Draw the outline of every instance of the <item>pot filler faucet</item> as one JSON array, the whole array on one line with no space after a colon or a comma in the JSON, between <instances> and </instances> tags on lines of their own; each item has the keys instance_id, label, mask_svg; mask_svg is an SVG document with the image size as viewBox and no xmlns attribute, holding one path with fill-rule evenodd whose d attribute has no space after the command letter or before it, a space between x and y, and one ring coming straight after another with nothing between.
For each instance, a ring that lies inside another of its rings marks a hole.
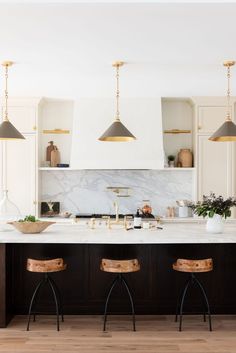
<instances>
[{"instance_id":1,"label":"pot filler faucet","mask_svg":"<svg viewBox=\"0 0 236 353\"><path fill-rule=\"evenodd\" d=\"M131 196L130 193L131 188L127 187L107 187L107 190L112 192L116 194L116 199L113 204L115 209L115 221L110 221L109 219L109 226L112 224L124 224L125 227L126 225L126 217L123 218L125 219L120 219L119 216L119 198L129 197Z\"/></svg>"}]
</instances>

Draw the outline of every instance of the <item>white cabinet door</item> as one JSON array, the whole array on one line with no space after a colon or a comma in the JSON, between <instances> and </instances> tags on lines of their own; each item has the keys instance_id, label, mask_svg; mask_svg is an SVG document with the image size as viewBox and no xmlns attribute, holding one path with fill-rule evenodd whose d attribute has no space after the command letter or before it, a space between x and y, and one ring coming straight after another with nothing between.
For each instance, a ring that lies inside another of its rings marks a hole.
<instances>
[{"instance_id":1,"label":"white cabinet door","mask_svg":"<svg viewBox=\"0 0 236 353\"><path fill-rule=\"evenodd\" d=\"M22 133L27 133L34 132L36 127L36 112L35 107L27 106L26 107L22 106L9 106L8 113L9 119L14 126Z\"/></svg>"},{"instance_id":2,"label":"white cabinet door","mask_svg":"<svg viewBox=\"0 0 236 353\"><path fill-rule=\"evenodd\" d=\"M211 191L217 195L228 196L232 196L232 151L233 145L229 142L213 142L208 140L209 135L199 135L198 138L198 199L201 200L203 195L209 195Z\"/></svg>"},{"instance_id":3,"label":"white cabinet door","mask_svg":"<svg viewBox=\"0 0 236 353\"><path fill-rule=\"evenodd\" d=\"M224 106L200 106L199 105L197 115L198 113L198 132L202 134L202 133L206 133L208 134L212 133L218 129L223 123L225 121L226 115L226 107Z\"/></svg>"},{"instance_id":4,"label":"white cabinet door","mask_svg":"<svg viewBox=\"0 0 236 353\"><path fill-rule=\"evenodd\" d=\"M25 140L11 141L5 142L6 146L5 159L5 164L3 161L3 174L5 174L6 185L2 186L7 188L9 192L9 199L17 205L20 211L22 216L30 214L35 215L36 213L36 207L35 203L36 199L36 138L35 134L25 134ZM3 142L1 142L1 148L3 148Z\"/></svg>"}]
</instances>

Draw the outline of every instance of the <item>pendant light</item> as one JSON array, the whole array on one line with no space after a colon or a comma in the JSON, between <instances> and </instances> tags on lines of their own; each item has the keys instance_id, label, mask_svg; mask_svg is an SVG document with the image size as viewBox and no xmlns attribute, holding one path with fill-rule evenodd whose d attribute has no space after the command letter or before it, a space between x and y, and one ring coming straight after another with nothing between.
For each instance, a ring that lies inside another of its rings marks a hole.
<instances>
[{"instance_id":1,"label":"pendant light","mask_svg":"<svg viewBox=\"0 0 236 353\"><path fill-rule=\"evenodd\" d=\"M124 125L120 120L119 101L120 96L119 85L119 71L120 67L124 65L124 62L120 61L116 61L112 66L116 68L116 116L115 120L99 139L101 141L121 142L125 142L129 141L136 140L136 138Z\"/></svg>"},{"instance_id":2,"label":"pendant light","mask_svg":"<svg viewBox=\"0 0 236 353\"><path fill-rule=\"evenodd\" d=\"M14 64L10 61L6 61L1 64L5 67L5 109L3 121L0 125L0 140L10 140L21 139L25 139L23 135L17 130L9 120L8 117L8 67Z\"/></svg>"},{"instance_id":3,"label":"pendant light","mask_svg":"<svg viewBox=\"0 0 236 353\"><path fill-rule=\"evenodd\" d=\"M235 61L226 61L222 64L227 68L227 83L228 81L227 88L227 111L226 120L220 127L208 140L222 142L232 141L236 141L236 126L231 117L230 98L230 69L234 64L235 66Z\"/></svg>"}]
</instances>

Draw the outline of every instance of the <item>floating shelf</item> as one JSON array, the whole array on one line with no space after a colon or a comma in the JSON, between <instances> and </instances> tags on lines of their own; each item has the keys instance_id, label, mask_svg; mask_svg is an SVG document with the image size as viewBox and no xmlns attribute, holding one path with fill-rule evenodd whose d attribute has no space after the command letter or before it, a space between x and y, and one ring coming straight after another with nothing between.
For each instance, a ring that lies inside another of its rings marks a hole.
<instances>
[{"instance_id":1,"label":"floating shelf","mask_svg":"<svg viewBox=\"0 0 236 353\"><path fill-rule=\"evenodd\" d=\"M70 130L56 129L52 129L54 130L43 130L43 133L46 134L69 134L70 132Z\"/></svg>"},{"instance_id":2,"label":"floating shelf","mask_svg":"<svg viewBox=\"0 0 236 353\"><path fill-rule=\"evenodd\" d=\"M64 167L39 167L38 169L41 171L48 171L63 170L80 170L76 168Z\"/></svg>"},{"instance_id":3,"label":"floating shelf","mask_svg":"<svg viewBox=\"0 0 236 353\"><path fill-rule=\"evenodd\" d=\"M38 167L39 171L61 171L59 170L66 171L75 171L87 170L87 169L78 168L64 167L58 168L60 167ZM167 167L163 168L156 169L154 170L161 171L179 171L192 170L190 171L197 169L194 167L185 168L183 167ZM88 169L88 170L92 170L93 169ZM147 168L146 170L148 170Z\"/></svg>"},{"instance_id":4,"label":"floating shelf","mask_svg":"<svg viewBox=\"0 0 236 353\"><path fill-rule=\"evenodd\" d=\"M184 130L176 129L172 129L170 130L164 130L164 133L167 134L187 134L191 133L191 130Z\"/></svg>"},{"instance_id":5,"label":"floating shelf","mask_svg":"<svg viewBox=\"0 0 236 353\"><path fill-rule=\"evenodd\" d=\"M180 171L183 170L181 171L185 170L183 171L188 170L194 170L197 168L193 167L166 167L162 169L159 170L172 171L178 171L176 170Z\"/></svg>"}]
</instances>

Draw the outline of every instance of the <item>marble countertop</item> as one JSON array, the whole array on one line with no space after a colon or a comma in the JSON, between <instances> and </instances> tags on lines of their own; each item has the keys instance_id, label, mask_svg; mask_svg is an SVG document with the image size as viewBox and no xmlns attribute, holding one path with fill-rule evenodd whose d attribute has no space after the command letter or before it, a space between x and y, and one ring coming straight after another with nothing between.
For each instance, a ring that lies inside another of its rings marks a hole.
<instances>
[{"instance_id":1,"label":"marble countertop","mask_svg":"<svg viewBox=\"0 0 236 353\"><path fill-rule=\"evenodd\" d=\"M200 222L199 223L193 222L191 223L167 223L162 225L163 229L149 229L127 230L119 228L113 229L102 228L90 229L86 226L80 224L76 225L68 224L56 224L52 225L43 232L39 234L23 234L11 228L11 225L6 226L4 230L0 231L0 243L52 243L75 244L183 244L206 243L236 243L236 222L226 222L224 232L220 234L211 234L206 232L204 223Z\"/></svg>"}]
</instances>

